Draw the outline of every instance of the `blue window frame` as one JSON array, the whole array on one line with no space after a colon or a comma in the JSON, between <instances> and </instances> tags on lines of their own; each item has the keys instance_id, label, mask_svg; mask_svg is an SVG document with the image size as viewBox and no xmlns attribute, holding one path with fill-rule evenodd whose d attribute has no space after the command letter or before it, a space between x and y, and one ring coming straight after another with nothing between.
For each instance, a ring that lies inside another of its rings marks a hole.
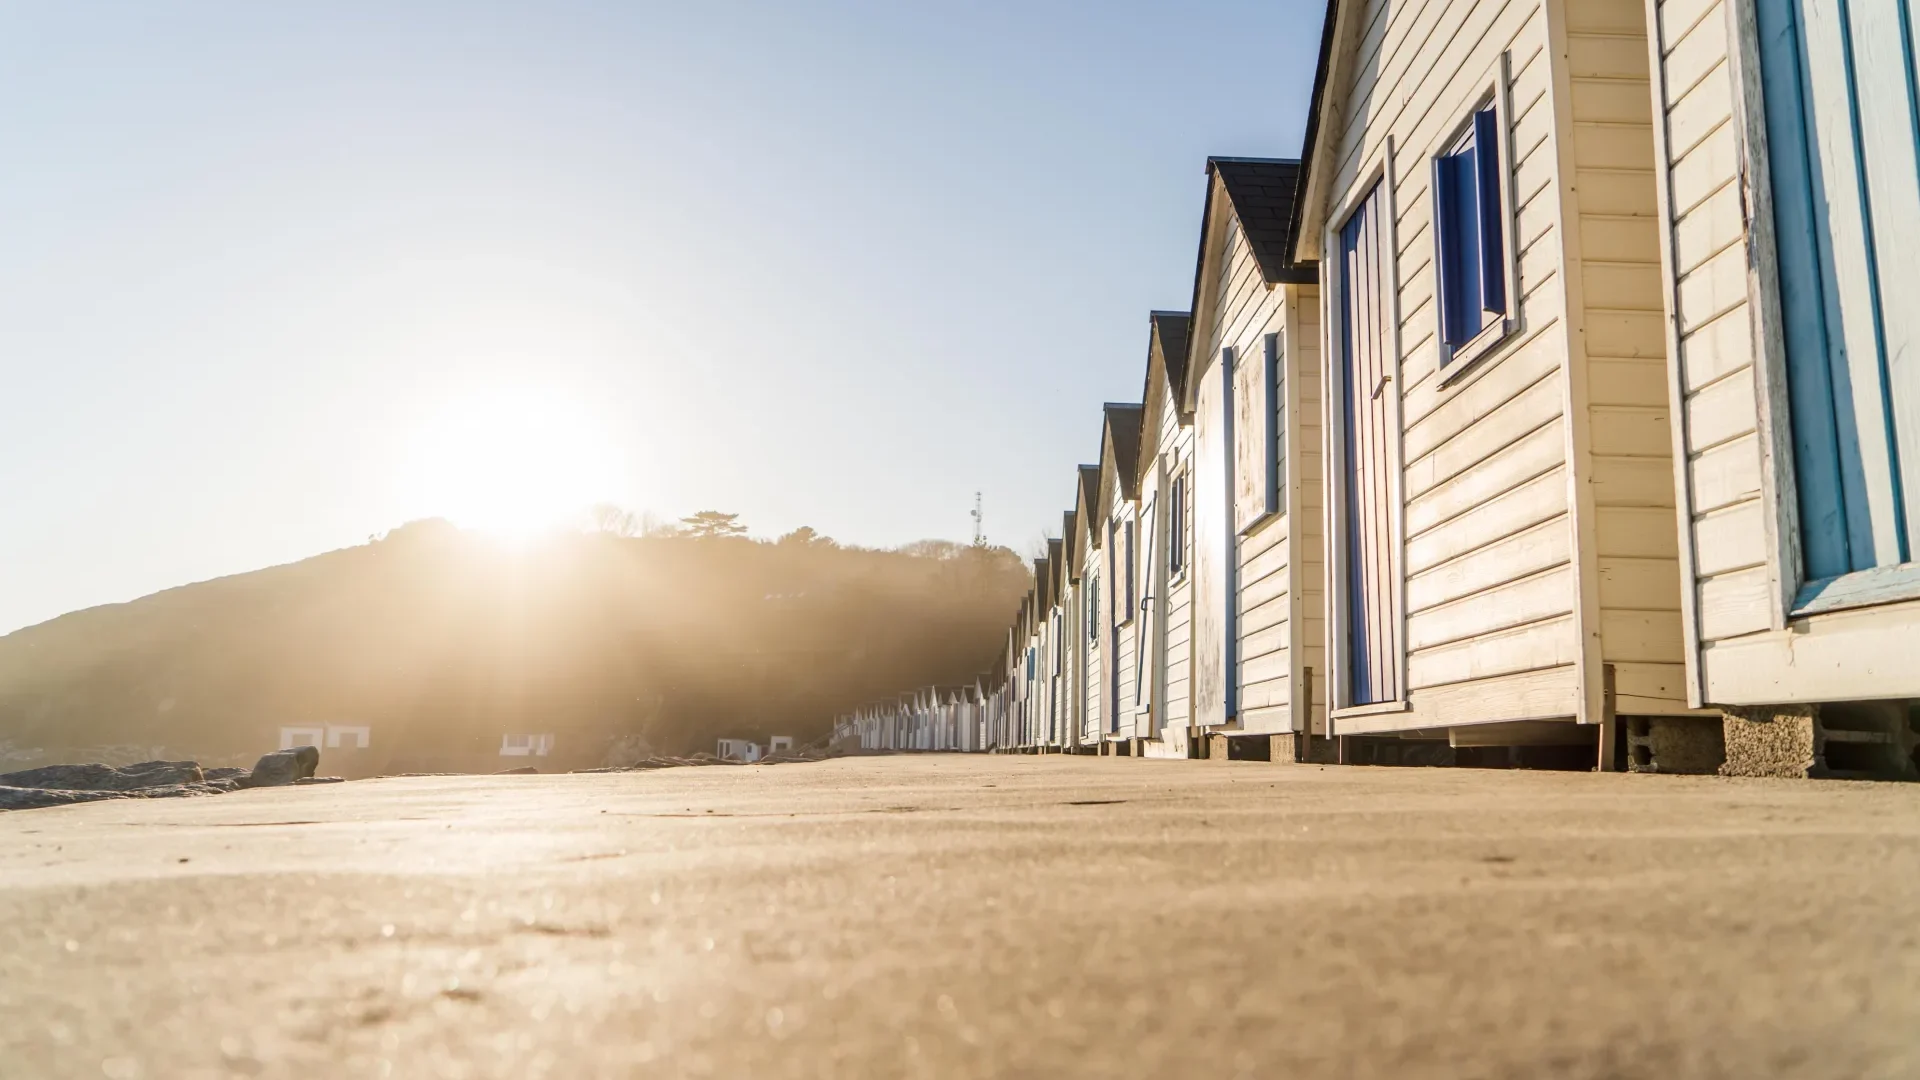
<instances>
[{"instance_id":1,"label":"blue window frame","mask_svg":"<svg viewBox=\"0 0 1920 1080\"><path fill-rule=\"evenodd\" d=\"M1475 112L1463 135L1435 161L1433 184L1437 287L1444 364L1484 337L1503 337L1509 325L1508 268L1504 222L1504 164L1501 159L1498 112L1492 105Z\"/></svg>"}]
</instances>

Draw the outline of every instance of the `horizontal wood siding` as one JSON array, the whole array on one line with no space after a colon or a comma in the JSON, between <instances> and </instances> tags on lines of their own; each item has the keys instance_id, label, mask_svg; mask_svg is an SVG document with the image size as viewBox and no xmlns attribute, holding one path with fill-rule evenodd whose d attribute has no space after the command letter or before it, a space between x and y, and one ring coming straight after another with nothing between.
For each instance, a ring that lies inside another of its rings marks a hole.
<instances>
[{"instance_id":1,"label":"horizontal wood siding","mask_svg":"<svg viewBox=\"0 0 1920 1080\"><path fill-rule=\"evenodd\" d=\"M1656 194L1654 120L1644 0L1570 0L1565 5L1581 274L1589 451L1589 484L1595 521L1601 661L1615 665L1616 709L1632 713L1685 712L1684 650L1680 642L1681 573L1676 550L1614 543L1644 524L1659 532L1675 520L1673 438L1664 326L1665 307ZM1620 693L1623 678L1634 692Z\"/></svg>"},{"instance_id":2,"label":"horizontal wood siding","mask_svg":"<svg viewBox=\"0 0 1920 1080\"><path fill-rule=\"evenodd\" d=\"M1667 144L1672 282L1667 295L1678 336L1678 375L1691 507L1690 536L1695 577L1698 627L1702 644L1769 629L1772 603L1767 582L1768 536L1763 505L1755 357L1747 283L1746 229L1739 174L1739 152L1726 0L1662 0L1657 4L1663 116Z\"/></svg>"},{"instance_id":3,"label":"horizontal wood siding","mask_svg":"<svg viewBox=\"0 0 1920 1080\"><path fill-rule=\"evenodd\" d=\"M1284 731L1290 729L1291 590L1285 515L1260 516L1247 506L1255 500L1240 497L1233 527L1244 531L1238 543L1238 624L1237 677L1240 727L1250 731ZM1223 349L1233 348L1235 399L1243 417L1235 424L1236 486L1259 486L1265 465L1258 444L1265 430L1258 412L1265 407L1265 334L1285 332L1283 287L1268 287L1242 229L1230 216L1219 269L1217 304L1208 328L1208 355L1219 357Z\"/></svg>"}]
</instances>

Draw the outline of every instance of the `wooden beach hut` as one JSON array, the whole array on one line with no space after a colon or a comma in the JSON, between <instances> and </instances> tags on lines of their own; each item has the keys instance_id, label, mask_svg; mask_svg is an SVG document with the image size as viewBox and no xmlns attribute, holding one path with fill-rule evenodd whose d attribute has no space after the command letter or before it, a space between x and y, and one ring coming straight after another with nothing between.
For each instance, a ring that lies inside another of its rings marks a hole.
<instances>
[{"instance_id":1,"label":"wooden beach hut","mask_svg":"<svg viewBox=\"0 0 1920 1080\"><path fill-rule=\"evenodd\" d=\"M1101 567L1104 589L1101 599L1101 646L1104 671L1100 689L1102 737L1116 752L1130 754L1137 750L1143 710L1134 702L1141 588L1138 463L1143 409L1139 404L1107 403L1104 408L1099 499L1102 507Z\"/></svg>"},{"instance_id":2,"label":"wooden beach hut","mask_svg":"<svg viewBox=\"0 0 1920 1080\"><path fill-rule=\"evenodd\" d=\"M1293 736L1325 735L1324 713L1312 707L1324 698L1324 626L1320 419L1320 318L1316 267L1293 257L1289 240L1300 167L1291 160L1215 157L1206 163L1207 190L1196 262L1183 406L1193 418L1192 660L1190 740L1210 739L1209 753L1270 757L1276 735L1286 756L1307 745Z\"/></svg>"},{"instance_id":3,"label":"wooden beach hut","mask_svg":"<svg viewBox=\"0 0 1920 1080\"><path fill-rule=\"evenodd\" d=\"M1654 87L1659 210L1672 426L1678 484L1686 693L1692 703L1733 707L1725 729L1730 771L1915 776L1916 732L1910 705L1919 696L1920 564L1912 535L1920 517L1920 185L1915 43L1907 3L1838 3L1833 0L1650 0L1645 6Z\"/></svg>"},{"instance_id":4,"label":"wooden beach hut","mask_svg":"<svg viewBox=\"0 0 1920 1080\"><path fill-rule=\"evenodd\" d=\"M1661 277L1647 22L1641 0L1337 0L1329 5L1308 124L1292 255L1320 263L1324 357L1329 680L1334 735L1446 739L1456 748L1566 744L1612 762L1614 716L1686 717L1693 714L1686 689Z\"/></svg>"},{"instance_id":5,"label":"wooden beach hut","mask_svg":"<svg viewBox=\"0 0 1920 1080\"><path fill-rule=\"evenodd\" d=\"M1186 312L1156 311L1149 314L1146 372L1143 388L1139 460L1137 466L1142 543L1139 556L1138 648L1134 661L1133 694L1126 704L1134 710L1144 756L1190 757L1190 540L1194 495L1192 415L1184 398L1189 319Z\"/></svg>"},{"instance_id":6,"label":"wooden beach hut","mask_svg":"<svg viewBox=\"0 0 1920 1080\"><path fill-rule=\"evenodd\" d=\"M1078 722L1075 731L1075 746L1096 752L1102 742L1104 726L1101 688L1104 670L1102 649L1103 631L1101 597L1103 577L1101 570L1102 549L1100 543L1106 517L1100 496L1101 466L1081 464L1077 470L1077 490L1073 529L1069 532L1079 573L1076 601L1076 653L1080 657L1075 692Z\"/></svg>"}]
</instances>

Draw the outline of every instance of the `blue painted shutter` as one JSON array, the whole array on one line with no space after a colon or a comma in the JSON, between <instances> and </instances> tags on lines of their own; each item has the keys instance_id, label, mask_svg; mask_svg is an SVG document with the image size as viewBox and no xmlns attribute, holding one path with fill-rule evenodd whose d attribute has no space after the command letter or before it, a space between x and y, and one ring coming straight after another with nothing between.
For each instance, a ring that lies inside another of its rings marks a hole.
<instances>
[{"instance_id":1,"label":"blue painted shutter","mask_svg":"<svg viewBox=\"0 0 1920 1080\"><path fill-rule=\"evenodd\" d=\"M1277 513L1283 504L1280 497L1283 459L1282 448L1284 429L1282 424L1284 383L1281 370L1278 333L1268 333L1264 339L1265 363L1265 392L1264 439L1266 456L1265 509L1266 513Z\"/></svg>"},{"instance_id":2,"label":"blue painted shutter","mask_svg":"<svg viewBox=\"0 0 1920 1080\"><path fill-rule=\"evenodd\" d=\"M1474 138L1473 153L1476 203L1475 212L1478 233L1480 306L1484 312L1503 318L1507 310L1501 194L1502 168L1499 152L1498 117L1496 110L1488 109L1477 113L1474 119ZM1485 325L1484 318L1475 318L1476 330Z\"/></svg>"},{"instance_id":3,"label":"blue painted shutter","mask_svg":"<svg viewBox=\"0 0 1920 1080\"><path fill-rule=\"evenodd\" d=\"M1435 211L1439 245L1438 281L1443 339L1451 348L1463 345L1479 331L1480 323L1477 195L1473 174L1472 150L1439 158L1435 170Z\"/></svg>"},{"instance_id":4,"label":"blue painted shutter","mask_svg":"<svg viewBox=\"0 0 1920 1080\"><path fill-rule=\"evenodd\" d=\"M1234 527L1237 484L1234 385L1237 356L1233 347L1222 349L1220 362L1221 380L1221 422L1225 511L1224 548L1221 565L1224 588L1224 665L1223 696L1225 716L1231 721L1238 716L1238 569L1237 540L1240 532Z\"/></svg>"}]
</instances>

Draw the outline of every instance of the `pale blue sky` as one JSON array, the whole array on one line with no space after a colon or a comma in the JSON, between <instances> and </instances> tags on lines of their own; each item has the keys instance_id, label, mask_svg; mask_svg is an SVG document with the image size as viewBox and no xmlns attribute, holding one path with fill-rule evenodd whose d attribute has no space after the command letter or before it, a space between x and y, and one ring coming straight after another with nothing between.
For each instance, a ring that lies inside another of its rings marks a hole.
<instances>
[{"instance_id":1,"label":"pale blue sky","mask_svg":"<svg viewBox=\"0 0 1920 1080\"><path fill-rule=\"evenodd\" d=\"M1323 10L1319 1L805 3L96 3L51 1L0 5L0 633L82 607L351 545L406 520L486 501L461 462L576 462L564 479L517 478L552 498L603 498L670 516L719 507L767 536L804 524L861 545L969 535L973 491L985 491L988 536L1023 550L1057 525L1073 494L1073 465L1096 454L1100 401L1138 398L1149 311L1189 302L1206 154L1297 154ZM517 426L510 414L524 401L539 421ZM502 415L507 434L475 437Z\"/></svg>"}]
</instances>

